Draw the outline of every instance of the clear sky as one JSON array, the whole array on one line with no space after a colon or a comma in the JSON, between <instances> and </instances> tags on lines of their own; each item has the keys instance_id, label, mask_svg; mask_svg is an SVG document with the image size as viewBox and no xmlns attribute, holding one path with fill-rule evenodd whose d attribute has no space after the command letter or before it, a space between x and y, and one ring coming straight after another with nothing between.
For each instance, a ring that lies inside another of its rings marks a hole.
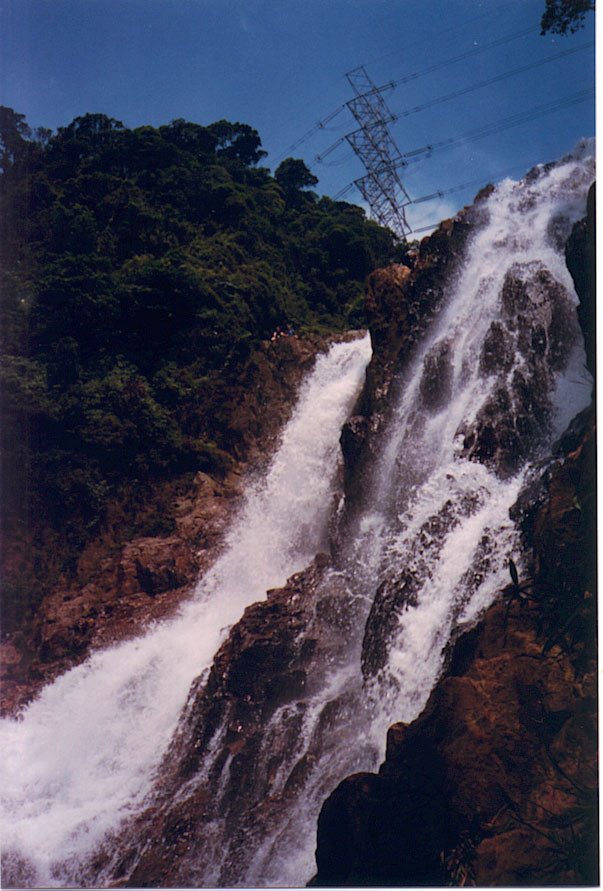
<instances>
[{"instance_id":1,"label":"clear sky","mask_svg":"<svg viewBox=\"0 0 603 891\"><path fill-rule=\"evenodd\" d=\"M573 35L540 37L538 28L545 0L0 0L0 102L26 115L29 125L56 128L87 112L103 112L132 127L144 124L159 125L180 117L205 125L220 118L247 123L258 129L272 170L286 154L303 158L320 180L317 192L334 195L365 171L345 140L321 163L314 160L341 136L357 127L347 108L290 153L287 149L321 120L353 97L345 73L362 64L377 85L417 75L383 94L392 112L400 113L558 54L563 56L423 110L399 117L390 129L402 153L453 138L454 144L411 163L401 175L412 199L468 182L520 175L535 163L554 159L569 151L579 138L594 134L594 97L575 103L576 94L594 86L594 49L586 45L594 40L594 15L590 15L585 28ZM461 191L408 209L408 218L415 229L436 221L473 199L478 183ZM466 138L469 132L568 97L566 106L480 139ZM449 64L440 64L461 55L466 58ZM357 192L345 196L361 203Z\"/></svg>"}]
</instances>

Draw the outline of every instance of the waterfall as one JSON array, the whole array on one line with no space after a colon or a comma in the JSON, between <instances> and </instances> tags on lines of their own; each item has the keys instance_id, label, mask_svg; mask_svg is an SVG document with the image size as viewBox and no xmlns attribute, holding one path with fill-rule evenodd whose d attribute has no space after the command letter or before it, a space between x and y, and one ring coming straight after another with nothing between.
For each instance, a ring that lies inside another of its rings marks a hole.
<instances>
[{"instance_id":1,"label":"waterfall","mask_svg":"<svg viewBox=\"0 0 603 891\"><path fill-rule=\"evenodd\" d=\"M282 441L264 477L250 485L246 501L227 538L223 554L200 581L193 596L174 619L156 625L145 636L97 653L46 688L17 720L3 720L0 728L4 758L0 766L5 874L15 873L23 885L77 886L80 867L106 834L139 808L182 711L192 681L206 671L217 648L248 605L263 598L267 589L282 585L291 574L304 567L327 540L327 525L336 485L340 430L358 393L371 350L368 335L362 339L333 345L328 353L319 356L314 369L302 386L293 416L283 432Z\"/></svg>"},{"instance_id":2,"label":"waterfall","mask_svg":"<svg viewBox=\"0 0 603 891\"><path fill-rule=\"evenodd\" d=\"M2 722L6 758L0 774L6 811L5 843L29 884L77 883L79 866L109 831L123 831L128 857L118 854L95 874L109 885L116 860L135 864L154 844L164 852L164 836L153 837L153 806L187 824L187 837L171 876L179 886L301 886L312 876L317 815L326 795L350 772L375 769L382 756L388 724L418 716L441 672L449 639L484 612L508 580L508 557L520 561L518 534L509 512L532 469L550 459L553 445L573 416L589 403L592 383L584 365L584 350L575 310L577 299L565 264L564 245L575 221L583 216L594 167L592 144L584 143L560 163L540 166L519 182L504 180L480 206L480 219L469 239L462 263L447 285L445 302L412 354L401 363L391 392L396 395L371 468L366 471L364 499L331 565L312 575L314 588L301 589L306 627L296 633L311 683L274 707L262 727L263 737L245 768L226 747L237 704L224 697L224 714L205 750L195 753L195 769L147 800L149 822L127 826L126 818L141 812L162 755L175 759L198 741L190 729L197 699L204 697L211 658L245 608L304 567L327 544L339 432L356 394L370 350L367 340L338 345L318 361L266 477L253 488L227 542L227 548L177 618L158 626L143 638L97 654L47 688L18 721ZM206 816L200 821L201 794L207 789ZM336 621L320 604L336 604ZM197 677L190 701L182 713L192 679ZM246 783L244 769L255 771L253 783Z\"/></svg>"},{"instance_id":3,"label":"waterfall","mask_svg":"<svg viewBox=\"0 0 603 891\"><path fill-rule=\"evenodd\" d=\"M565 262L564 246L574 223L584 215L587 192L593 177L592 145L586 143L558 164L538 167L521 182L505 181L485 200L461 265L447 286L446 302L415 352L401 367L391 392L398 394L373 465L364 482L364 504L339 551L336 565L323 576L317 591L305 591L316 603L345 588L348 614L340 596L341 643L314 656L310 673L321 680L302 698L278 709L267 723L259 761L279 760L267 792L230 775L230 763L208 749L197 782L218 774L213 812L182 860L178 880L199 886L303 886L313 874L316 823L323 800L345 776L360 770L374 770L383 758L387 727L394 721L411 721L420 714L443 667L446 648L452 636L475 621L509 581L508 558L521 564L520 541L509 512L533 469L550 460L553 445L574 415L589 404L592 387L575 310L577 299ZM296 745L278 743L287 722L296 723ZM306 636L315 638L322 625L313 618ZM234 809L229 805L235 792L245 803ZM264 819L262 806L269 795L270 811ZM301 789L295 786L300 771L304 777ZM189 793L179 790L180 804Z\"/></svg>"},{"instance_id":4,"label":"waterfall","mask_svg":"<svg viewBox=\"0 0 603 891\"><path fill-rule=\"evenodd\" d=\"M462 267L450 284L446 305L399 383L400 396L372 479L369 505L352 548L352 561L363 561L362 575L379 579L364 635L362 661L366 682L382 720L372 720L373 730L394 719L409 722L419 715L441 670L445 646L455 628L473 621L508 581L508 557L518 557L517 532L508 515L533 463L550 455L552 443L563 433L572 417L589 404L592 383L585 367L585 353L575 310L577 300L563 250L574 223L585 214L586 192L593 178L592 144L583 143L563 162L536 169L521 182L503 181L486 202L487 221L472 235Z\"/></svg>"}]
</instances>

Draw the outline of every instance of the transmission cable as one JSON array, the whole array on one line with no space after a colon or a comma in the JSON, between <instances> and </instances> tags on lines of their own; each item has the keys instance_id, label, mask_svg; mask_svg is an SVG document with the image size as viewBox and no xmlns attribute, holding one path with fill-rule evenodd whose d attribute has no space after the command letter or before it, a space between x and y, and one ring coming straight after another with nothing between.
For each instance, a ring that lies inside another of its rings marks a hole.
<instances>
[{"instance_id":1,"label":"transmission cable","mask_svg":"<svg viewBox=\"0 0 603 891\"><path fill-rule=\"evenodd\" d=\"M401 160L424 154L430 155L436 151L451 147L470 139L477 139L491 135L566 107L586 101L594 92L594 87L574 93L550 103L539 105L520 113L504 118L499 121L467 132L457 137L451 137L401 154ZM399 166L404 166L403 160Z\"/></svg>"},{"instance_id":2,"label":"transmission cable","mask_svg":"<svg viewBox=\"0 0 603 891\"><path fill-rule=\"evenodd\" d=\"M509 77L522 73L540 66L594 46L594 40L576 47L557 53L535 62L515 68L483 81L433 99L408 109L393 114L394 120L425 110L439 104L502 81Z\"/></svg>"},{"instance_id":3,"label":"transmission cable","mask_svg":"<svg viewBox=\"0 0 603 891\"><path fill-rule=\"evenodd\" d=\"M486 12L462 21L453 27L447 29L447 37L449 38L460 30L466 32L469 26L478 21L489 18L491 22L502 15L506 15L506 9L516 4L509 2L501 3L497 2L497 10L492 16L492 10L490 9ZM380 54L360 63L366 66L372 64L377 61L380 62L395 55L399 56L399 47L396 50ZM431 36L413 40L413 47L416 49L425 46L433 46L433 37ZM531 12L518 18L518 22L526 20L532 21L535 18Z\"/></svg>"},{"instance_id":4,"label":"transmission cable","mask_svg":"<svg viewBox=\"0 0 603 891\"><path fill-rule=\"evenodd\" d=\"M474 48L454 57L449 58L420 71L405 76L392 81L392 85L395 86L409 82L431 73L449 65L485 51L493 47L499 46L523 36L533 33L536 29L532 25L531 27L515 32L497 39L481 46Z\"/></svg>"},{"instance_id":5,"label":"transmission cable","mask_svg":"<svg viewBox=\"0 0 603 891\"><path fill-rule=\"evenodd\" d=\"M410 74L388 83L386 87L393 87L413 80L474 55L479 54L490 48L498 46L534 32L534 26L509 34L481 46L474 48L454 57L444 60L421 71ZM279 161L310 138L343 111L347 107L347 103L343 103L325 117L318 121L304 134L277 157Z\"/></svg>"},{"instance_id":6,"label":"transmission cable","mask_svg":"<svg viewBox=\"0 0 603 891\"><path fill-rule=\"evenodd\" d=\"M297 148L304 142L317 132L322 129L329 123L342 111L346 108L346 104L344 103L320 121L315 123L307 132L292 144L276 158L281 161L284 157Z\"/></svg>"},{"instance_id":7,"label":"transmission cable","mask_svg":"<svg viewBox=\"0 0 603 891\"><path fill-rule=\"evenodd\" d=\"M409 235L417 234L435 229L439 226L441 221L439 221L432 224L415 229L414 229L407 233Z\"/></svg>"},{"instance_id":8,"label":"transmission cable","mask_svg":"<svg viewBox=\"0 0 603 891\"><path fill-rule=\"evenodd\" d=\"M504 72L489 79L428 101L412 108L393 114L386 122L391 123L404 117L477 90L503 80L513 75L527 71L590 47L594 46L593 40L579 46L561 52L529 64ZM346 140L347 136L341 136L321 154L317 155L313 159L315 163L322 163L327 156ZM362 128L360 128L352 133L359 133Z\"/></svg>"},{"instance_id":9,"label":"transmission cable","mask_svg":"<svg viewBox=\"0 0 603 891\"><path fill-rule=\"evenodd\" d=\"M458 137L454 137L407 152L401 155L396 167L406 167L409 162L417 162L422 160L421 156L428 155L435 151L446 149L471 139L479 139L505 130L553 112L585 101L594 94L594 87L565 97L552 103L536 106L521 113L504 118L499 121L466 133ZM469 186L475 183L469 182L450 189L424 196L412 202L414 204L437 198ZM334 196L334 200L338 200L351 191L355 186L355 181L345 186ZM484 181L481 177L476 183Z\"/></svg>"}]
</instances>

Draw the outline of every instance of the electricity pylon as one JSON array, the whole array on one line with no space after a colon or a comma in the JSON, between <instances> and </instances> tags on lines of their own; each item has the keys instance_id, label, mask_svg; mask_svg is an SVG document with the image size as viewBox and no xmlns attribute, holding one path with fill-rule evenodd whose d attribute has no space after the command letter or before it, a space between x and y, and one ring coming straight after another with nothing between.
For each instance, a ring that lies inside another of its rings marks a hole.
<instances>
[{"instance_id":1,"label":"electricity pylon","mask_svg":"<svg viewBox=\"0 0 603 891\"><path fill-rule=\"evenodd\" d=\"M412 202L398 174L398 169L407 165L388 129L388 124L395 120L381 94L386 90L394 87L393 82L380 87L374 84L363 65L345 74L356 96L345 104L359 124L359 129L344 136L365 167L368 173L354 182L368 204L375 219L381 224L390 228L403 240L412 231L406 219L404 208Z\"/></svg>"}]
</instances>

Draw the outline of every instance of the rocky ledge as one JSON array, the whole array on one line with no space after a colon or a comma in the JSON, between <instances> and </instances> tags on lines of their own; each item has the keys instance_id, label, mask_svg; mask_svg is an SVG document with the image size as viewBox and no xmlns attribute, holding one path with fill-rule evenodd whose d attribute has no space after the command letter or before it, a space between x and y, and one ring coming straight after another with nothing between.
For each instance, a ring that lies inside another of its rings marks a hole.
<instances>
[{"instance_id":1,"label":"rocky ledge","mask_svg":"<svg viewBox=\"0 0 603 891\"><path fill-rule=\"evenodd\" d=\"M366 285L365 306L373 348L373 357L367 370L366 383L352 415L343 428L341 441L344 458L347 517L352 521L355 508L361 503L367 469L372 465L380 433L387 420L390 406L396 403L390 390L397 373L412 361L414 350L430 322L442 307L447 279L453 274L463 254L463 249L472 227L481 217L483 211L480 199L489 191L477 195L475 204L461 211L454 220L444 221L435 233L407 252L403 263L376 270L368 277Z\"/></svg>"}]
</instances>

